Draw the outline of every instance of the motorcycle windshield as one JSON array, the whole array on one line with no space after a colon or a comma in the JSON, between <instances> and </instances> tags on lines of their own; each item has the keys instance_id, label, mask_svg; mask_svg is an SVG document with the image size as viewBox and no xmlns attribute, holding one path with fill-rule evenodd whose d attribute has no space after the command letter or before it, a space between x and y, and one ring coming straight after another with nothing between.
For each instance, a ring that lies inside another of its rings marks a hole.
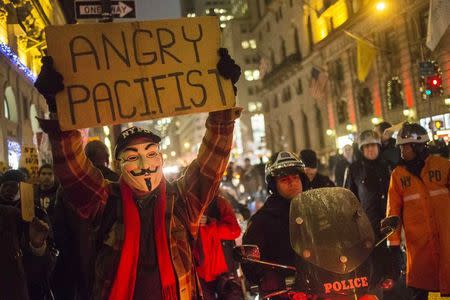
<instances>
[{"instance_id":1,"label":"motorcycle windshield","mask_svg":"<svg viewBox=\"0 0 450 300\"><path fill-rule=\"evenodd\" d=\"M374 233L369 220L355 195L350 191L343 188L335 187L333 188L323 188L311 190L303 193L291 201L290 212L290 237L291 245L296 253L308 262L323 269L340 274L351 272L366 260L374 247L375 240Z\"/></svg>"}]
</instances>

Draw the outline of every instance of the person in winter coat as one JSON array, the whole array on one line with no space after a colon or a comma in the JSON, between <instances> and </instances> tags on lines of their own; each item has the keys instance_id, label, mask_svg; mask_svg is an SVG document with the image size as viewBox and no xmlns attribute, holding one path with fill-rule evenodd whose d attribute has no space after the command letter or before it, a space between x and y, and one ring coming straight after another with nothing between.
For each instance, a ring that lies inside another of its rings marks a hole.
<instances>
[{"instance_id":1,"label":"person in winter coat","mask_svg":"<svg viewBox=\"0 0 450 300\"><path fill-rule=\"evenodd\" d=\"M29 223L22 220L20 210L20 200L19 183L25 180L25 176L21 171L15 170L9 170L2 177L0 185L0 245L0 294L0 299L17 300L43 300L52 299L49 283L50 278L56 258L57 252L53 247L49 237L50 229L48 218L43 210L37 208L35 212L36 217Z\"/></svg>"},{"instance_id":2,"label":"person in winter coat","mask_svg":"<svg viewBox=\"0 0 450 300\"><path fill-rule=\"evenodd\" d=\"M426 130L417 123L404 123L397 136L397 143L400 147L401 155L401 160L393 172L391 177L388 194L387 209L387 216L399 216L402 220L402 224L405 234L407 260L406 277L407 286L415 290L413 300L423 300L428 298L428 291L439 291L444 295L450 296L450 195L449 191L450 181L450 162L445 158L429 155L427 145L429 138ZM401 236L400 229L387 240L394 257L400 250ZM398 275L399 271L397 267L394 277Z\"/></svg>"},{"instance_id":3,"label":"person in winter coat","mask_svg":"<svg viewBox=\"0 0 450 300\"><path fill-rule=\"evenodd\" d=\"M106 145L102 142L98 140L94 140L87 143L84 150L87 157L92 163L93 165L101 171L105 179L112 181L118 181L120 176L108 167L109 163L109 155L110 157L109 151Z\"/></svg>"},{"instance_id":4,"label":"person in winter coat","mask_svg":"<svg viewBox=\"0 0 450 300\"><path fill-rule=\"evenodd\" d=\"M334 172L335 172L335 176L334 177L336 186L341 187L343 187L346 180L348 168L348 167L354 160L354 151L352 145L345 145L342 150L342 155L337 158L337 160Z\"/></svg>"},{"instance_id":5,"label":"person in winter coat","mask_svg":"<svg viewBox=\"0 0 450 300\"><path fill-rule=\"evenodd\" d=\"M289 217L290 201L302 192L302 183L300 178L304 166L301 160L295 154L285 151L273 153L266 165L266 179L269 195L264 205L250 218L247 229L243 237L243 244L253 244L259 247L262 260L268 261L281 264L294 266L296 255L290 244L289 227ZM251 283L259 285L260 291L262 295L285 288L285 275L277 270L261 267L254 264L244 264L242 266L245 276Z\"/></svg>"},{"instance_id":6,"label":"person in winter coat","mask_svg":"<svg viewBox=\"0 0 450 300\"><path fill-rule=\"evenodd\" d=\"M330 179L329 177L318 173L318 161L316 153L310 149L305 149L300 152L300 158L304 164L304 174L302 177L303 192L312 189L327 187L334 187L335 185Z\"/></svg>"},{"instance_id":7,"label":"person in winter coat","mask_svg":"<svg viewBox=\"0 0 450 300\"><path fill-rule=\"evenodd\" d=\"M118 183L105 180L100 171L91 164L82 149L82 140L79 131L61 131L56 116L55 94L63 89L62 77L54 68L51 58L46 57L40 74L35 85L47 101L53 119L40 121L40 126L48 135L51 142L55 173L64 189L65 194L80 217L99 224L97 239L99 249L96 254L95 280L92 299L126 300L155 299L198 299L198 292L191 247L197 235L201 215L216 194L229 157L233 138L234 120L240 116L241 108L234 108L210 113L206 123L206 132L197 157L188 167L184 176L172 183L167 182L163 175L163 157L159 145L161 138L147 129L132 127L125 130L118 137L113 157L120 162L121 176ZM241 72L229 55L226 49L219 49L220 60L217 66L219 74L236 84Z\"/></svg>"},{"instance_id":8,"label":"person in winter coat","mask_svg":"<svg viewBox=\"0 0 450 300\"><path fill-rule=\"evenodd\" d=\"M392 170L396 167L400 159L400 151L398 147L396 147L396 141L391 134L387 129L391 128L393 126L388 122L384 121L374 127L374 131L378 133L381 138L381 143L380 154L383 159L387 162Z\"/></svg>"},{"instance_id":9,"label":"person in winter coat","mask_svg":"<svg viewBox=\"0 0 450 300\"><path fill-rule=\"evenodd\" d=\"M53 167L49 164L44 164L39 168L38 173L38 177L39 183L34 187L35 191L35 204L46 212L48 215L52 224L54 223L55 214L56 194L59 185L55 181L53 170Z\"/></svg>"},{"instance_id":10,"label":"person in winter coat","mask_svg":"<svg viewBox=\"0 0 450 300\"><path fill-rule=\"evenodd\" d=\"M390 173L388 163L381 158L380 154L381 140L378 134L374 131L370 130L366 130L361 133L358 141L359 149L362 153L362 157L351 164L349 167L347 179L345 186L355 194L369 219L375 234L376 239L380 239L380 221L385 218L386 212L387 194L389 185ZM374 262L375 270L372 280L372 284L376 284L382 280L390 265L386 259L387 251L386 244L382 244L375 248L372 254L372 258Z\"/></svg>"},{"instance_id":11,"label":"person in winter coat","mask_svg":"<svg viewBox=\"0 0 450 300\"><path fill-rule=\"evenodd\" d=\"M199 235L194 252L197 264L197 271L202 288L203 294L205 300L220 299L242 299L242 291L239 285L235 285L235 293L224 293L223 285L227 279L232 280L234 274L235 268L232 258L232 247L228 247L228 242L234 244L234 240L239 237L241 230L232 207L228 200L218 194L209 206L203 215L200 222Z\"/></svg>"},{"instance_id":12,"label":"person in winter coat","mask_svg":"<svg viewBox=\"0 0 450 300\"><path fill-rule=\"evenodd\" d=\"M379 237L380 229L380 221L385 218L386 212L387 195L390 177L390 171L388 163L382 159L380 154L381 140L378 134L371 130L366 130L361 133L359 137L359 147L362 154L362 158L355 161L349 167L347 179L344 185L354 193L359 200L371 223L376 236Z\"/></svg>"},{"instance_id":13,"label":"person in winter coat","mask_svg":"<svg viewBox=\"0 0 450 300\"><path fill-rule=\"evenodd\" d=\"M56 196L55 216L53 225L56 245L60 252L59 258L56 264L52 283L54 295L56 300L62 300L89 299L91 292L93 283L95 250L96 246L95 241L95 224L93 224L86 219L80 218L72 206L69 198L65 197L63 189L59 187ZM99 169L105 179L111 181L118 181L120 176L106 166L109 159L109 152L105 144L100 141L96 140L87 143L84 149L86 156L98 170ZM66 271L71 269L71 273Z\"/></svg>"}]
</instances>

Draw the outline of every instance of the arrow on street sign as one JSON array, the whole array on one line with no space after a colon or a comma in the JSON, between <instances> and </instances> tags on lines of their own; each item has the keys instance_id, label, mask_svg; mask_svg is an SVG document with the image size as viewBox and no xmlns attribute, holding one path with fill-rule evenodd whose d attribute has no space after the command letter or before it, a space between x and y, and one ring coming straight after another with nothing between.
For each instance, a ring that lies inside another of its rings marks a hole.
<instances>
[{"instance_id":1,"label":"arrow on street sign","mask_svg":"<svg viewBox=\"0 0 450 300\"><path fill-rule=\"evenodd\" d=\"M102 18L102 1L76 1L75 4L76 19L97 19ZM135 1L126 0L124 1L110 1L111 5L111 13L114 18L136 18L135 5Z\"/></svg>"}]
</instances>

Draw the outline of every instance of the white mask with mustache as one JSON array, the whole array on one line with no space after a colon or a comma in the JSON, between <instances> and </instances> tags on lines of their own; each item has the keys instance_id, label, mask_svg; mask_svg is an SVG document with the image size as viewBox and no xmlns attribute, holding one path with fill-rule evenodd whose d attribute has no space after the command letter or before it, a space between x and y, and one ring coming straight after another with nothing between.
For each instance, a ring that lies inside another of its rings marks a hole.
<instances>
[{"instance_id":1,"label":"white mask with mustache","mask_svg":"<svg viewBox=\"0 0 450 300\"><path fill-rule=\"evenodd\" d=\"M157 188L162 180L163 174L162 165L163 167L163 161L161 153L159 151L159 145L151 142L134 144L128 146L119 154L120 164L123 180L135 191L139 193L145 193L150 192Z\"/></svg>"}]
</instances>

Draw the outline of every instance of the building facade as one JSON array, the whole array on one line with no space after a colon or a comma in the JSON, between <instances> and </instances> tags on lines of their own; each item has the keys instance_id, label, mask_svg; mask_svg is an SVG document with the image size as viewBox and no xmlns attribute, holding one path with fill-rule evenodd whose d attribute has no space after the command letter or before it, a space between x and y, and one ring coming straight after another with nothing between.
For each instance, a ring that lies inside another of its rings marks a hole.
<instances>
[{"instance_id":1,"label":"building facade","mask_svg":"<svg viewBox=\"0 0 450 300\"><path fill-rule=\"evenodd\" d=\"M262 86L256 96L262 100L265 114L267 141L269 149L273 151L286 150L297 152L305 148L312 148L318 152L323 162L340 147L351 142L359 132L370 128L383 119L394 124L407 120L420 122L428 127L430 116L441 121L439 130L434 128L433 133L448 138L447 131L450 127L449 107L444 104L450 93L450 47L448 30L436 49L432 52L425 45L430 0L367 1L363 0L312 1L288 0L271 1L260 0L256 8L258 19L254 24L252 34L256 39L263 69ZM443 94L425 98L419 71L419 62L433 61L440 67ZM361 59L371 59L371 64L366 69L366 75L361 78ZM376 6L382 2L384 6Z\"/></svg>"},{"instance_id":2,"label":"building facade","mask_svg":"<svg viewBox=\"0 0 450 300\"><path fill-rule=\"evenodd\" d=\"M56 0L44 0L40 1L0 1L0 93L3 99L3 103L0 107L0 136L2 143L0 143L0 162L4 167L19 168L19 161L23 147L32 147L40 150L41 161L50 159L49 149L36 120L36 116L43 117L47 111L45 101L33 86L34 80L40 69L40 59L44 55L46 46L43 27L53 24L65 24L65 17Z\"/></svg>"}]
</instances>

